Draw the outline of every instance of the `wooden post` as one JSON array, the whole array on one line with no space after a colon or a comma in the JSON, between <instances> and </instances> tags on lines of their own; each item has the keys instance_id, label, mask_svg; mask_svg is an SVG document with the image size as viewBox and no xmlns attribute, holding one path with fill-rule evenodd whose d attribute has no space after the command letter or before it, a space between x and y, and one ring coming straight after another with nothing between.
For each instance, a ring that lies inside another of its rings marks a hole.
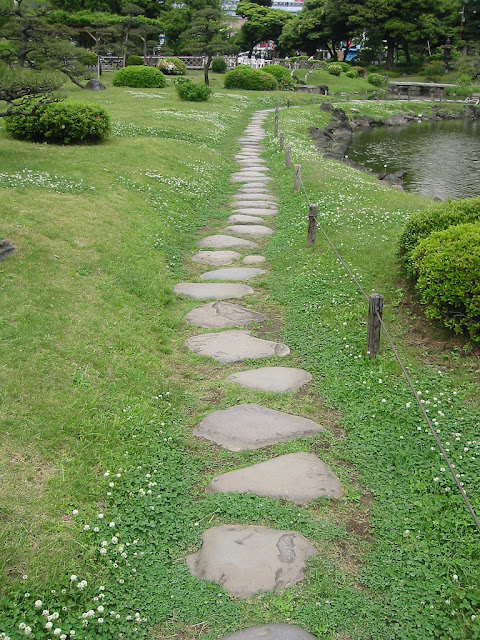
<instances>
[{"instance_id":1,"label":"wooden post","mask_svg":"<svg viewBox=\"0 0 480 640\"><path fill-rule=\"evenodd\" d=\"M283 151L284 148L285 136L284 132L280 132L280 141L279 139L280 146L279 144L280 151Z\"/></svg>"},{"instance_id":2,"label":"wooden post","mask_svg":"<svg viewBox=\"0 0 480 640\"><path fill-rule=\"evenodd\" d=\"M310 204L309 209L308 226L306 247L309 248L314 246L316 238L317 225L318 209L318 204Z\"/></svg>"},{"instance_id":3,"label":"wooden post","mask_svg":"<svg viewBox=\"0 0 480 640\"><path fill-rule=\"evenodd\" d=\"M348 92L346 95L346 102L350 102L350 95Z\"/></svg>"},{"instance_id":4,"label":"wooden post","mask_svg":"<svg viewBox=\"0 0 480 640\"><path fill-rule=\"evenodd\" d=\"M300 192L301 182L301 165L295 163L294 168L294 194L298 194Z\"/></svg>"},{"instance_id":5,"label":"wooden post","mask_svg":"<svg viewBox=\"0 0 480 640\"><path fill-rule=\"evenodd\" d=\"M365 100L369 99L368 98L368 91L365 91Z\"/></svg>"},{"instance_id":6,"label":"wooden post","mask_svg":"<svg viewBox=\"0 0 480 640\"><path fill-rule=\"evenodd\" d=\"M380 294L375 293L369 296L369 309L367 335L367 354L370 359L376 357L380 349L380 344L381 324L377 314L382 318L384 296Z\"/></svg>"},{"instance_id":7,"label":"wooden post","mask_svg":"<svg viewBox=\"0 0 480 640\"><path fill-rule=\"evenodd\" d=\"M287 108L290 108L290 99L287 99Z\"/></svg>"},{"instance_id":8,"label":"wooden post","mask_svg":"<svg viewBox=\"0 0 480 640\"><path fill-rule=\"evenodd\" d=\"M286 169L290 169L291 165L291 147L292 146L288 145L286 147L286 164L285 162Z\"/></svg>"},{"instance_id":9,"label":"wooden post","mask_svg":"<svg viewBox=\"0 0 480 640\"><path fill-rule=\"evenodd\" d=\"M274 136L275 138L278 137L279 130L278 132L279 124L279 109L278 104L275 109L275 119L274 132Z\"/></svg>"}]
</instances>

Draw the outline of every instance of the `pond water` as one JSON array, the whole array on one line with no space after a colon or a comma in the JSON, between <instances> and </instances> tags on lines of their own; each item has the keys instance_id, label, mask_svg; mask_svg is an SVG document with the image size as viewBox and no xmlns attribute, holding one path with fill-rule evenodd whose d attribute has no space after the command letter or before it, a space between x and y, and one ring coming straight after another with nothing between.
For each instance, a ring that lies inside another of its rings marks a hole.
<instances>
[{"instance_id":1,"label":"pond water","mask_svg":"<svg viewBox=\"0 0 480 640\"><path fill-rule=\"evenodd\" d=\"M416 122L404 127L375 127L355 131L348 152L349 158L379 173L403 170L407 172L404 184L406 190L417 192L432 198L444 199L449 198L456 199L476 196L480 196L480 121L467 119L457 120Z\"/></svg>"}]
</instances>

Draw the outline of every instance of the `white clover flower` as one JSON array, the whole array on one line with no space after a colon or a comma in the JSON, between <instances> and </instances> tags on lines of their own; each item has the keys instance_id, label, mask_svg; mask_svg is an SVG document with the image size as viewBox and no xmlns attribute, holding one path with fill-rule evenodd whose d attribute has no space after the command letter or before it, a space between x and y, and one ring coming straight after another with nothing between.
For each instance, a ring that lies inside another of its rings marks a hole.
<instances>
[{"instance_id":1,"label":"white clover flower","mask_svg":"<svg viewBox=\"0 0 480 640\"><path fill-rule=\"evenodd\" d=\"M52 629L53 625L54 624L50 621L47 621L45 625L45 628L48 630Z\"/></svg>"},{"instance_id":2,"label":"white clover flower","mask_svg":"<svg viewBox=\"0 0 480 640\"><path fill-rule=\"evenodd\" d=\"M73 573L70 577L70 582L76 582L78 579L76 575L74 574Z\"/></svg>"},{"instance_id":3,"label":"white clover flower","mask_svg":"<svg viewBox=\"0 0 480 640\"><path fill-rule=\"evenodd\" d=\"M103 605L99 605L97 608L97 610L99 613L103 613L104 611L104 607Z\"/></svg>"},{"instance_id":4,"label":"white clover flower","mask_svg":"<svg viewBox=\"0 0 480 640\"><path fill-rule=\"evenodd\" d=\"M54 628L53 634L58 637L60 636L62 631L61 632L61 628L56 628L55 630Z\"/></svg>"},{"instance_id":5,"label":"white clover flower","mask_svg":"<svg viewBox=\"0 0 480 640\"><path fill-rule=\"evenodd\" d=\"M109 528L113 528L117 525L114 524L116 523L112 521L112 522L109 523Z\"/></svg>"},{"instance_id":6,"label":"white clover flower","mask_svg":"<svg viewBox=\"0 0 480 640\"><path fill-rule=\"evenodd\" d=\"M49 616L49 610L46 609L42 611L42 615L46 617Z\"/></svg>"},{"instance_id":7,"label":"white clover flower","mask_svg":"<svg viewBox=\"0 0 480 640\"><path fill-rule=\"evenodd\" d=\"M36 602L35 600L35 606L36 608L40 608L42 605L43 604L41 600L37 600Z\"/></svg>"},{"instance_id":8,"label":"white clover flower","mask_svg":"<svg viewBox=\"0 0 480 640\"><path fill-rule=\"evenodd\" d=\"M27 625L23 622L22 621L19 625L19 629L22 630L24 630L26 626Z\"/></svg>"},{"instance_id":9,"label":"white clover flower","mask_svg":"<svg viewBox=\"0 0 480 640\"><path fill-rule=\"evenodd\" d=\"M73 630L70 630L70 634L69 632L70 637L75 637L76 633L75 630L71 629Z\"/></svg>"},{"instance_id":10,"label":"white clover flower","mask_svg":"<svg viewBox=\"0 0 480 640\"><path fill-rule=\"evenodd\" d=\"M100 550L100 555L104 556L107 555L108 551L105 547L102 547Z\"/></svg>"},{"instance_id":11,"label":"white clover flower","mask_svg":"<svg viewBox=\"0 0 480 640\"><path fill-rule=\"evenodd\" d=\"M90 529L90 525L86 524L85 526L84 524L83 530L85 531L89 531Z\"/></svg>"},{"instance_id":12,"label":"white clover flower","mask_svg":"<svg viewBox=\"0 0 480 640\"><path fill-rule=\"evenodd\" d=\"M97 621L99 624L103 624L104 620L102 617L99 617Z\"/></svg>"},{"instance_id":13,"label":"white clover flower","mask_svg":"<svg viewBox=\"0 0 480 640\"><path fill-rule=\"evenodd\" d=\"M118 538L117 536L113 536L111 540L112 544L117 544L118 542Z\"/></svg>"},{"instance_id":14,"label":"white clover flower","mask_svg":"<svg viewBox=\"0 0 480 640\"><path fill-rule=\"evenodd\" d=\"M25 626L24 630L24 634L28 636L29 634L30 636L32 632L32 628L29 626Z\"/></svg>"},{"instance_id":15,"label":"white clover flower","mask_svg":"<svg viewBox=\"0 0 480 640\"><path fill-rule=\"evenodd\" d=\"M104 514L103 513L99 513L97 516L98 519L102 519L104 518Z\"/></svg>"},{"instance_id":16,"label":"white clover flower","mask_svg":"<svg viewBox=\"0 0 480 640\"><path fill-rule=\"evenodd\" d=\"M458 575L454 574L453 573L452 579L454 582L458 581L459 577L458 579Z\"/></svg>"},{"instance_id":17,"label":"white clover flower","mask_svg":"<svg viewBox=\"0 0 480 640\"><path fill-rule=\"evenodd\" d=\"M72 512L73 517L74 516L77 516L79 514L79 510L78 509L74 509Z\"/></svg>"}]
</instances>

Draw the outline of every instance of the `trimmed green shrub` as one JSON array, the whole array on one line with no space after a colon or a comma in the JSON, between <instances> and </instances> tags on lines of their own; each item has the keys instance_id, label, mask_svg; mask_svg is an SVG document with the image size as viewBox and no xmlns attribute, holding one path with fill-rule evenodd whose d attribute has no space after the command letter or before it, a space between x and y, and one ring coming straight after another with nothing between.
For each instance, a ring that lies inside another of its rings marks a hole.
<instances>
[{"instance_id":1,"label":"trimmed green shrub","mask_svg":"<svg viewBox=\"0 0 480 640\"><path fill-rule=\"evenodd\" d=\"M182 100L189 101L206 101L212 93L212 90L204 85L195 84L185 78L186 82L179 82L175 83L175 88L178 95Z\"/></svg>"},{"instance_id":2,"label":"trimmed green shrub","mask_svg":"<svg viewBox=\"0 0 480 640\"><path fill-rule=\"evenodd\" d=\"M366 73L366 71L364 67L360 66L354 66L353 65L352 70L357 71L358 75L361 77L365 77Z\"/></svg>"},{"instance_id":3,"label":"trimmed green shrub","mask_svg":"<svg viewBox=\"0 0 480 640\"><path fill-rule=\"evenodd\" d=\"M279 90L294 90L295 82L291 75L290 71L284 67L279 65L269 65L264 67L263 71L270 74L277 80Z\"/></svg>"},{"instance_id":4,"label":"trimmed green shrub","mask_svg":"<svg viewBox=\"0 0 480 640\"><path fill-rule=\"evenodd\" d=\"M183 76L178 76L173 80L173 84L176 85L187 83L191 83L191 79Z\"/></svg>"},{"instance_id":5,"label":"trimmed green shrub","mask_svg":"<svg viewBox=\"0 0 480 640\"><path fill-rule=\"evenodd\" d=\"M375 86L379 87L384 85L384 78L381 74L375 73L370 73L367 77L367 81L371 84Z\"/></svg>"},{"instance_id":6,"label":"trimmed green shrub","mask_svg":"<svg viewBox=\"0 0 480 640\"><path fill-rule=\"evenodd\" d=\"M342 61L342 62L335 63L338 64L342 67L342 71L345 72L346 72L350 71L352 67L347 63Z\"/></svg>"},{"instance_id":7,"label":"trimmed green shrub","mask_svg":"<svg viewBox=\"0 0 480 640\"><path fill-rule=\"evenodd\" d=\"M438 319L457 333L468 332L472 341L480 343L480 222L457 225L433 234L422 240L412 252L411 259L418 276L415 289L420 293L422 302L427 305L426 316L431 319Z\"/></svg>"},{"instance_id":8,"label":"trimmed green shrub","mask_svg":"<svg viewBox=\"0 0 480 640\"><path fill-rule=\"evenodd\" d=\"M126 62L126 66L131 66L144 65L144 61L143 57L136 55L129 55L127 58Z\"/></svg>"},{"instance_id":9,"label":"trimmed green shrub","mask_svg":"<svg viewBox=\"0 0 480 640\"><path fill-rule=\"evenodd\" d=\"M346 74L347 77L353 79L355 79L359 77L359 75L357 71L353 69L350 69Z\"/></svg>"},{"instance_id":10,"label":"trimmed green shrub","mask_svg":"<svg viewBox=\"0 0 480 640\"><path fill-rule=\"evenodd\" d=\"M324 70L328 67L327 62L314 60L313 62L313 66L315 70Z\"/></svg>"},{"instance_id":11,"label":"trimmed green shrub","mask_svg":"<svg viewBox=\"0 0 480 640\"><path fill-rule=\"evenodd\" d=\"M171 58L164 58L158 61L157 66L160 71L166 75L186 75L186 67L185 63L177 58L173 57Z\"/></svg>"},{"instance_id":12,"label":"trimmed green shrub","mask_svg":"<svg viewBox=\"0 0 480 640\"><path fill-rule=\"evenodd\" d=\"M260 70L256 70L246 65L238 65L236 68L228 72L225 77L224 87L228 89L240 89L266 91L277 89L277 82L273 75Z\"/></svg>"},{"instance_id":13,"label":"trimmed green shrub","mask_svg":"<svg viewBox=\"0 0 480 640\"><path fill-rule=\"evenodd\" d=\"M211 67L212 71L216 73L225 73L227 69L227 64L224 58L222 57L216 57L212 60Z\"/></svg>"},{"instance_id":14,"label":"trimmed green shrub","mask_svg":"<svg viewBox=\"0 0 480 640\"><path fill-rule=\"evenodd\" d=\"M431 80L439 78L445 74L445 66L443 62L439 60L431 60L425 64L421 73L424 76L428 79Z\"/></svg>"},{"instance_id":15,"label":"trimmed green shrub","mask_svg":"<svg viewBox=\"0 0 480 640\"><path fill-rule=\"evenodd\" d=\"M113 86L123 86L137 88L150 88L148 87L162 88L166 86L166 80L164 75L159 70L154 67L140 66L135 65L135 66L126 67L116 72L113 79Z\"/></svg>"},{"instance_id":16,"label":"trimmed green shrub","mask_svg":"<svg viewBox=\"0 0 480 640\"><path fill-rule=\"evenodd\" d=\"M339 76L342 72L343 71L342 66L340 63L331 63L327 65L327 69L328 73L332 75Z\"/></svg>"},{"instance_id":17,"label":"trimmed green shrub","mask_svg":"<svg viewBox=\"0 0 480 640\"><path fill-rule=\"evenodd\" d=\"M79 51L78 56L79 61L86 66L92 67L97 65L98 58L96 53L86 50L82 50L84 51Z\"/></svg>"},{"instance_id":18,"label":"trimmed green shrub","mask_svg":"<svg viewBox=\"0 0 480 640\"><path fill-rule=\"evenodd\" d=\"M415 273L411 260L411 254L419 242L434 232L444 230L453 225L480 221L480 197L476 197L433 205L412 215L408 220L399 240L398 257L401 265L410 276L414 277Z\"/></svg>"},{"instance_id":19,"label":"trimmed green shrub","mask_svg":"<svg viewBox=\"0 0 480 640\"><path fill-rule=\"evenodd\" d=\"M101 107L94 104L88 104L64 102L46 104L40 107L33 116L16 115L5 119L5 129L12 137L37 142L48 142L64 144L81 143L91 143L100 142L110 134L110 118L108 113ZM32 109L37 100L31 102L26 109Z\"/></svg>"}]
</instances>

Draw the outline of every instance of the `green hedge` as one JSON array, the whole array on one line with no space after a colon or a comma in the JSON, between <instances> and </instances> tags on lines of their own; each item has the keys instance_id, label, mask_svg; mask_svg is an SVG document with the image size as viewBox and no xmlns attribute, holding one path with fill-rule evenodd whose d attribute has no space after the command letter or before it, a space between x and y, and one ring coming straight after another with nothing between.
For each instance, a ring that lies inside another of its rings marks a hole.
<instances>
[{"instance_id":1,"label":"green hedge","mask_svg":"<svg viewBox=\"0 0 480 640\"><path fill-rule=\"evenodd\" d=\"M183 78L184 82L175 81L175 88L177 93L182 100L189 101L206 101L210 97L212 90L205 86L192 83L190 80Z\"/></svg>"},{"instance_id":2,"label":"green hedge","mask_svg":"<svg viewBox=\"0 0 480 640\"><path fill-rule=\"evenodd\" d=\"M84 104L64 102L59 102L41 106L34 115L25 116L21 115L12 116L5 119L5 129L12 137L37 142L49 142L65 144L80 143L91 143L100 142L110 134L110 120L109 115L102 107L92 104ZM36 101L32 101L27 109L32 109Z\"/></svg>"},{"instance_id":3,"label":"green hedge","mask_svg":"<svg viewBox=\"0 0 480 640\"><path fill-rule=\"evenodd\" d=\"M279 90L294 90L295 82L291 75L290 71L284 67L280 65L268 65L263 68L263 71L273 76L277 81Z\"/></svg>"},{"instance_id":4,"label":"green hedge","mask_svg":"<svg viewBox=\"0 0 480 640\"><path fill-rule=\"evenodd\" d=\"M359 77L359 73L355 69L351 69L347 72L346 73L346 77L353 79L355 79Z\"/></svg>"},{"instance_id":5,"label":"green hedge","mask_svg":"<svg viewBox=\"0 0 480 640\"><path fill-rule=\"evenodd\" d=\"M411 253L419 242L434 232L444 230L451 226L463 223L480 221L480 197L454 201L433 205L412 215L407 222L399 240L398 251L398 257L401 265L411 277L415 277L415 272L411 260Z\"/></svg>"},{"instance_id":6,"label":"green hedge","mask_svg":"<svg viewBox=\"0 0 480 640\"><path fill-rule=\"evenodd\" d=\"M428 318L441 320L447 327L452 329L457 333L467 332L473 342L480 343L480 222L456 225L435 233L420 241L411 254L412 263L417 274L416 290L420 293L422 302L427 305L425 314Z\"/></svg>"},{"instance_id":7,"label":"green hedge","mask_svg":"<svg viewBox=\"0 0 480 640\"><path fill-rule=\"evenodd\" d=\"M216 73L225 73L227 69L227 64L224 58L222 57L216 57L212 60L211 67L212 71Z\"/></svg>"},{"instance_id":8,"label":"green hedge","mask_svg":"<svg viewBox=\"0 0 480 640\"><path fill-rule=\"evenodd\" d=\"M385 82L384 78L381 74L375 73L370 73L367 77L368 82L373 85L379 87L383 86Z\"/></svg>"},{"instance_id":9,"label":"green hedge","mask_svg":"<svg viewBox=\"0 0 480 640\"><path fill-rule=\"evenodd\" d=\"M126 66L139 66L144 65L144 61L143 57L136 55L129 55L127 58L126 62Z\"/></svg>"},{"instance_id":10,"label":"green hedge","mask_svg":"<svg viewBox=\"0 0 480 640\"><path fill-rule=\"evenodd\" d=\"M340 76L343 70L342 65L339 63L329 63L327 66L327 70L329 74L337 76Z\"/></svg>"},{"instance_id":11,"label":"green hedge","mask_svg":"<svg viewBox=\"0 0 480 640\"><path fill-rule=\"evenodd\" d=\"M113 86L123 86L137 88L162 88L166 86L166 80L164 75L156 67L138 66L129 66L131 67L126 67L116 72L113 79Z\"/></svg>"},{"instance_id":12,"label":"green hedge","mask_svg":"<svg viewBox=\"0 0 480 640\"><path fill-rule=\"evenodd\" d=\"M268 91L277 89L278 85L276 80L272 74L268 74L263 71L253 69L246 65L238 65L236 68L228 72L225 76L224 86L228 89L240 89L253 90Z\"/></svg>"},{"instance_id":13,"label":"green hedge","mask_svg":"<svg viewBox=\"0 0 480 640\"><path fill-rule=\"evenodd\" d=\"M186 66L184 62L177 58L173 57L171 58L165 58L158 61L157 66L159 70L163 73L167 75L182 75L182 76L186 74Z\"/></svg>"}]
</instances>

